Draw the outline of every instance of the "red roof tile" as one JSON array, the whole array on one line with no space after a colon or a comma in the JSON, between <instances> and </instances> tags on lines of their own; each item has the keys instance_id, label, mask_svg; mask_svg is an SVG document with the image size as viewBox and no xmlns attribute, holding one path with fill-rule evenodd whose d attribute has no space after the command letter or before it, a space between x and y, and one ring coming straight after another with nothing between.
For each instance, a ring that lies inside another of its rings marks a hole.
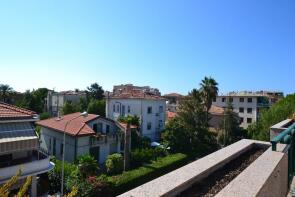
<instances>
[{"instance_id":1,"label":"red roof tile","mask_svg":"<svg viewBox=\"0 0 295 197\"><path fill-rule=\"evenodd\" d=\"M87 117L79 116L80 115L79 111L78 113L74 113L63 116L60 118L52 118L44 120L39 121L35 124L45 127L56 130L62 132L65 130L66 133L73 136L78 136L91 135L96 133L86 124L90 121L97 119L100 116L93 114L88 114L88 116ZM67 123L68 123L67 128L66 125ZM66 127L66 131L65 128L65 126Z\"/></svg>"},{"instance_id":2,"label":"red roof tile","mask_svg":"<svg viewBox=\"0 0 295 197\"><path fill-rule=\"evenodd\" d=\"M6 103L0 102L0 119L30 119L37 115L36 112L31 111L26 109L14 106Z\"/></svg>"},{"instance_id":3,"label":"red roof tile","mask_svg":"<svg viewBox=\"0 0 295 197\"><path fill-rule=\"evenodd\" d=\"M127 128L127 124L122 122L117 122L119 126L123 129L126 129ZM138 127L134 125L130 125L130 128L133 129L137 129Z\"/></svg>"},{"instance_id":4,"label":"red roof tile","mask_svg":"<svg viewBox=\"0 0 295 197\"><path fill-rule=\"evenodd\" d=\"M223 115L224 113L224 108L213 105L211 105L211 107L209 111L210 114Z\"/></svg>"},{"instance_id":5,"label":"red roof tile","mask_svg":"<svg viewBox=\"0 0 295 197\"><path fill-rule=\"evenodd\" d=\"M167 111L167 118L170 119L174 119L172 118L176 117L176 113L175 112Z\"/></svg>"}]
</instances>

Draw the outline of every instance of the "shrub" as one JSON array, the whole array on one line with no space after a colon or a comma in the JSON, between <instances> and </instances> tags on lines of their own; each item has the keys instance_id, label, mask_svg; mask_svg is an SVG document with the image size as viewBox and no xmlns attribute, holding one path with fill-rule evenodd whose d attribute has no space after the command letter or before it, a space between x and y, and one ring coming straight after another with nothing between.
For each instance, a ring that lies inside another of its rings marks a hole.
<instances>
[{"instance_id":1,"label":"shrub","mask_svg":"<svg viewBox=\"0 0 295 197\"><path fill-rule=\"evenodd\" d=\"M135 149L135 150L131 152L131 167L133 168L141 166L144 163L148 163L153 159L155 158L154 150L150 148L145 148L147 149Z\"/></svg>"},{"instance_id":2,"label":"shrub","mask_svg":"<svg viewBox=\"0 0 295 197\"><path fill-rule=\"evenodd\" d=\"M115 195L116 195L120 194L140 185L145 183L166 173L176 169L186 164L190 159L190 157L184 154L178 153L177 154L169 155L165 157L159 159L144 167L141 167L130 171L124 172L120 175L109 177L108 176L108 181L112 187L113 190Z\"/></svg>"},{"instance_id":3,"label":"shrub","mask_svg":"<svg viewBox=\"0 0 295 197\"><path fill-rule=\"evenodd\" d=\"M110 174L118 174L122 172L123 170L124 164L124 160L122 155L118 153L114 153L116 154L109 155L107 158L106 163L107 173Z\"/></svg>"},{"instance_id":4,"label":"shrub","mask_svg":"<svg viewBox=\"0 0 295 197\"><path fill-rule=\"evenodd\" d=\"M97 162L91 155L87 154L85 155L83 155L78 158L78 167L80 175L85 178L86 177L96 175L99 171L98 163Z\"/></svg>"}]
</instances>

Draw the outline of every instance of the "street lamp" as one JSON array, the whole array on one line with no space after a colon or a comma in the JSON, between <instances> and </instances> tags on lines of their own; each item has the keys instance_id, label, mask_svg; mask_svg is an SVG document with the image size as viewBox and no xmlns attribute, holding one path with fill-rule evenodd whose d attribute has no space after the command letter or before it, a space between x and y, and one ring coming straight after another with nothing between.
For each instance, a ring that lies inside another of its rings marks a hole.
<instances>
[{"instance_id":1,"label":"street lamp","mask_svg":"<svg viewBox=\"0 0 295 197\"><path fill-rule=\"evenodd\" d=\"M85 117L89 114L86 112L84 112L79 115L67 121L64 128L63 135L63 148L62 163L62 170L61 185L61 197L63 196L64 182L64 168L65 152L65 132L67 127L69 123L75 119L76 119L82 116Z\"/></svg>"}]
</instances>

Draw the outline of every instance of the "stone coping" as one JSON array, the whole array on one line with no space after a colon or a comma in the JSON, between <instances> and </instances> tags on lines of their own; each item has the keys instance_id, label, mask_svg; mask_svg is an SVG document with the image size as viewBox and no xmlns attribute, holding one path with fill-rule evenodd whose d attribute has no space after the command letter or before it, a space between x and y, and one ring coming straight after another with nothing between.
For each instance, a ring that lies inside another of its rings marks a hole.
<instances>
[{"instance_id":1,"label":"stone coping","mask_svg":"<svg viewBox=\"0 0 295 197\"><path fill-rule=\"evenodd\" d=\"M270 143L253 140L244 139L217 151L176 170L169 173L151 181L140 186L125 193L120 195L120 197L139 197L174 196L185 190L194 184L195 182L204 178L216 170L220 168L230 161L236 158L243 153L249 149L255 144L270 145Z\"/></svg>"},{"instance_id":2,"label":"stone coping","mask_svg":"<svg viewBox=\"0 0 295 197\"><path fill-rule=\"evenodd\" d=\"M273 196L277 197L282 196L286 196L287 188L287 169L288 171L287 162L287 155L279 151L272 151L271 147L263 154L242 172L233 180L222 190L215 197L243 197L266 196L270 197ZM283 150L286 145L278 144L278 149ZM281 167L278 167L280 163ZM273 173L275 175L272 177Z\"/></svg>"}]
</instances>

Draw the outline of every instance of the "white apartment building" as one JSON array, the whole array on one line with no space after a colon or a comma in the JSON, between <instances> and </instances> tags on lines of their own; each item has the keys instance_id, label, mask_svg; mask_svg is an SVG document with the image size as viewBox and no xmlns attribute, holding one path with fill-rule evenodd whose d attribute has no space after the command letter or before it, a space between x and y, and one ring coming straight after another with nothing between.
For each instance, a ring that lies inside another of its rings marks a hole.
<instances>
[{"instance_id":1,"label":"white apartment building","mask_svg":"<svg viewBox=\"0 0 295 197\"><path fill-rule=\"evenodd\" d=\"M29 191L29 196L36 197L37 195L37 176L54 168L54 164L50 160L48 154L39 148L39 140L34 128L33 123L38 119L36 113L31 111L0 102L0 185L4 184L7 181L13 176L16 175L19 170L22 172L17 184L11 189L16 189L22 186L27 176L32 176L32 180L31 187Z\"/></svg>"},{"instance_id":2,"label":"white apartment building","mask_svg":"<svg viewBox=\"0 0 295 197\"><path fill-rule=\"evenodd\" d=\"M140 117L140 125L141 123L140 129L141 135L148 137L153 141L158 141L160 138L160 132L164 129L166 116L166 99L158 95L155 95L149 92L141 91L137 89L133 90L131 89L127 91L122 91L118 94L106 95L106 117L111 119L116 120L121 116L126 116L131 115Z\"/></svg>"},{"instance_id":3,"label":"white apartment building","mask_svg":"<svg viewBox=\"0 0 295 197\"><path fill-rule=\"evenodd\" d=\"M232 92L225 95L219 95L213 103L213 105L215 105L219 107L227 107L228 103L232 103L235 112L239 115L240 119L240 126L244 128L247 128L251 123L256 122L259 116L259 112L260 112L262 108L268 108L282 98L283 98L283 93L281 92L261 91L255 92L246 91L242 92Z\"/></svg>"},{"instance_id":4,"label":"white apartment building","mask_svg":"<svg viewBox=\"0 0 295 197\"><path fill-rule=\"evenodd\" d=\"M109 154L117 153L121 151L121 135L119 131L123 129L115 121L93 114L89 114L84 117L79 112L66 115L58 118L52 118L39 121L35 123L41 127L41 134L40 138L41 142L41 147L49 152L49 154L54 156L58 159L62 159L63 151L63 134L65 131L65 160L68 162L73 162L79 155L89 154L93 156L100 164L105 162Z\"/></svg>"},{"instance_id":5,"label":"white apartment building","mask_svg":"<svg viewBox=\"0 0 295 197\"><path fill-rule=\"evenodd\" d=\"M58 111L59 113L66 102L70 102L75 104L79 103L81 98L86 98L86 93L82 91L62 91L60 92L48 91L47 97L45 99L46 110L50 113L50 115L55 117L58 116Z\"/></svg>"}]
</instances>

